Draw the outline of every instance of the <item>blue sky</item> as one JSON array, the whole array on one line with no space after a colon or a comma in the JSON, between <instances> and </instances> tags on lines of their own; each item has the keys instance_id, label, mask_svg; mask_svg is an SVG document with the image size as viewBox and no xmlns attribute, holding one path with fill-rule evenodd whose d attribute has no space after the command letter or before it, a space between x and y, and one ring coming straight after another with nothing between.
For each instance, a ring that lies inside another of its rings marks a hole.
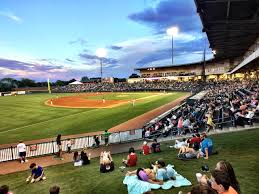
<instances>
[{"instance_id":1,"label":"blue sky","mask_svg":"<svg viewBox=\"0 0 259 194\"><path fill-rule=\"evenodd\" d=\"M66 80L74 78L79 79L83 76L94 77L100 76L100 64L95 52L99 48L106 48L108 53L104 60L104 76L127 77L132 74L137 67L171 65L171 38L166 35L166 29L172 26L178 26L180 31L174 39L174 64L181 64L194 62L202 60L203 51L205 40L208 48L207 36L201 32L202 26L193 0L78 0L74 1L68 0L1 0L0 13L0 78L11 77L18 79L24 77L34 79L38 81L45 81L48 77L53 81L59 79ZM208 49L207 58L212 58Z\"/></svg>"}]
</instances>

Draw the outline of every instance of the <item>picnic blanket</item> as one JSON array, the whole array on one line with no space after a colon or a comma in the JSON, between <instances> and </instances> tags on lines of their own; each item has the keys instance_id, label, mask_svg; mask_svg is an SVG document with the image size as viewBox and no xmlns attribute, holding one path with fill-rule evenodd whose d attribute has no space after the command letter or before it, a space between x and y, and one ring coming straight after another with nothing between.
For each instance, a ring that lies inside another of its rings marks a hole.
<instances>
[{"instance_id":1,"label":"picnic blanket","mask_svg":"<svg viewBox=\"0 0 259 194\"><path fill-rule=\"evenodd\" d=\"M139 180L136 175L132 176L125 176L124 181L123 179L123 184L125 184L127 185L127 189L129 194L143 194L143 193L151 190L152 189L159 189L161 188L165 190L170 189L173 187L190 186L191 184L191 182L175 171L175 176L176 180L169 180L165 182L164 183L163 185L155 184L151 184L151 183Z\"/></svg>"}]
</instances>

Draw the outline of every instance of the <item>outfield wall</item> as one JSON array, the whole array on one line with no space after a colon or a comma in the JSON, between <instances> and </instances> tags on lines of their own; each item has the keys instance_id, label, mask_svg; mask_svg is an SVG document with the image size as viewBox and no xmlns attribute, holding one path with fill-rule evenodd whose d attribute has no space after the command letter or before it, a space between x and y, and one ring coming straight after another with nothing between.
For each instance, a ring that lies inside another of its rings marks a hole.
<instances>
[{"instance_id":1,"label":"outfield wall","mask_svg":"<svg viewBox=\"0 0 259 194\"><path fill-rule=\"evenodd\" d=\"M55 141L50 141L52 142L46 142L35 144L26 145L26 157L30 157L41 156L45 155L54 154L58 152L58 147ZM112 133L109 137L109 143L113 144L120 143L124 143L129 141L133 141L137 140L142 139L142 129L134 129L134 130L119 132ZM74 142L72 146L72 150L76 150L88 147L92 147L94 143L94 141L93 136L88 136L84 137L81 137L73 139L72 138L70 139ZM12 147L12 146L8 148L4 148L0 149L0 162L15 160L19 158L18 156L18 152L17 147ZM69 139L65 139L61 141L62 143L62 149L63 151L67 151L67 140ZM104 145L104 140L102 139L102 135L99 135L100 143L100 145Z\"/></svg>"}]
</instances>

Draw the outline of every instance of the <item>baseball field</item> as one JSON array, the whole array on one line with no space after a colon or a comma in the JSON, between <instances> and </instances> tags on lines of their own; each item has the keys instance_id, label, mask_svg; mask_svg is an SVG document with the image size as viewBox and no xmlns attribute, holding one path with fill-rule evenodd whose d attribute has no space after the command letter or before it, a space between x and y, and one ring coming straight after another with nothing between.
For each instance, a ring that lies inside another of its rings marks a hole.
<instances>
[{"instance_id":1,"label":"baseball field","mask_svg":"<svg viewBox=\"0 0 259 194\"><path fill-rule=\"evenodd\" d=\"M69 94L35 94L11 96L0 97L0 105L1 109L0 114L0 140L1 144L14 143L20 140L25 140L23 141L54 137L58 134L66 135L86 133L89 132L102 131L113 127L144 114L150 111L172 102L189 94L186 93L176 92L168 93L141 92L136 93L91 93Z\"/></svg>"}]
</instances>

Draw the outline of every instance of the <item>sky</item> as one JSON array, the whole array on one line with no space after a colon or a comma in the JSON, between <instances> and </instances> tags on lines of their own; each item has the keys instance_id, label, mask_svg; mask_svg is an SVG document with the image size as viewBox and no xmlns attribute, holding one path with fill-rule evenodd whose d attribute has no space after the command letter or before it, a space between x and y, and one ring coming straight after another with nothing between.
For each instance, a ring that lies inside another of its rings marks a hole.
<instances>
[{"instance_id":1,"label":"sky","mask_svg":"<svg viewBox=\"0 0 259 194\"><path fill-rule=\"evenodd\" d=\"M172 52L171 48L172 40L165 32L169 28L176 25L179 29L179 33L174 38L174 65L190 63L203 60L203 51L206 44L206 59L212 58L206 34L202 32L202 25L196 10L194 0L73 0L0 0L0 78L10 77L15 79L28 78L38 81L46 81L49 77L51 81L76 79L80 80L82 76L95 77L100 77L100 60L96 55L96 49L101 48L107 49L107 54L103 59L103 77L115 77L126 78L133 73L137 73L134 68L171 65Z\"/></svg>"}]
</instances>

